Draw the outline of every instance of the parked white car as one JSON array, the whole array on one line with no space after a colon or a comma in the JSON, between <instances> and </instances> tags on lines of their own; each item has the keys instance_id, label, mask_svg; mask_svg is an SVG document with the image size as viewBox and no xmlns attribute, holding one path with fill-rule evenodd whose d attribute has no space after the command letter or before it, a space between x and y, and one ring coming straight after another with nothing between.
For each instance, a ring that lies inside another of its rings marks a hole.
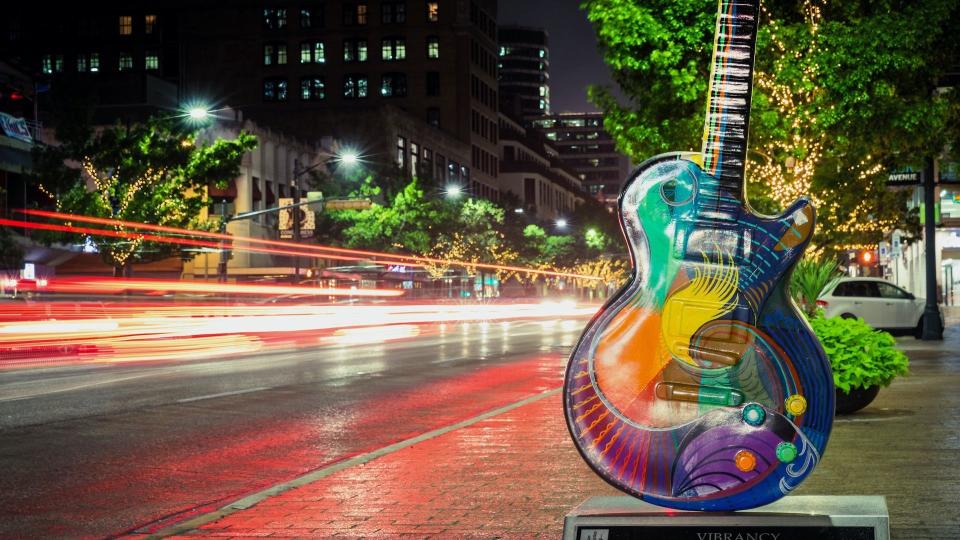
<instances>
[{"instance_id":1,"label":"parked white car","mask_svg":"<svg viewBox=\"0 0 960 540\"><path fill-rule=\"evenodd\" d=\"M919 338L922 332L922 317L925 306L925 299L917 297L903 289L883 279L863 277L859 278L842 278L826 289L817 302L824 311L826 317L859 317L874 328L887 330L893 333L911 333Z\"/></svg>"}]
</instances>

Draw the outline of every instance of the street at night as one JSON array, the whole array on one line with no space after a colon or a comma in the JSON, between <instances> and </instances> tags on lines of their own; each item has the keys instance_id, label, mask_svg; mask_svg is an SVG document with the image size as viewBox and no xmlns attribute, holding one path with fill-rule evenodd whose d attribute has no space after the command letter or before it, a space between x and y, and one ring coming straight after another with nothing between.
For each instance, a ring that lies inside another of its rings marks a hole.
<instances>
[{"instance_id":1,"label":"street at night","mask_svg":"<svg viewBox=\"0 0 960 540\"><path fill-rule=\"evenodd\" d=\"M0 384L0 419L4 445L0 460L3 518L0 534L26 537L63 536L107 536L221 505L246 494L343 460L437 428L444 427L557 387L565 364L565 354L580 335L584 317L555 320L448 323L427 337L189 362L49 368L4 372Z\"/></svg>"},{"instance_id":2,"label":"street at night","mask_svg":"<svg viewBox=\"0 0 960 540\"><path fill-rule=\"evenodd\" d=\"M15 3L0 16L0 539L334 538L639 540L960 540L960 38L960 0L382 0L219 2L208 0L107 0L91 3Z\"/></svg>"}]
</instances>

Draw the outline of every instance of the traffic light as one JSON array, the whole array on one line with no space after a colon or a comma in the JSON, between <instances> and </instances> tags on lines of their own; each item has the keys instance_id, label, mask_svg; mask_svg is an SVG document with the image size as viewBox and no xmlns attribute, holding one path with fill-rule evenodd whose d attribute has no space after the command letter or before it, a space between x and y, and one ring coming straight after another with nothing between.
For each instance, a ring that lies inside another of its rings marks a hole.
<instances>
[{"instance_id":1,"label":"traffic light","mask_svg":"<svg viewBox=\"0 0 960 540\"><path fill-rule=\"evenodd\" d=\"M858 261L861 266L873 266L877 264L878 257L876 251L872 250L861 250L858 257Z\"/></svg>"}]
</instances>

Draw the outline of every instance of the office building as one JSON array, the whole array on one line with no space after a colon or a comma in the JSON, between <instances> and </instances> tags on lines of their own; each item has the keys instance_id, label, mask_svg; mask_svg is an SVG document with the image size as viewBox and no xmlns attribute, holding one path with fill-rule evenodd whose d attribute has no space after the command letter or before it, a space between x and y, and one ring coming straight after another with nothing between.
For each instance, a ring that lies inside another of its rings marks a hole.
<instances>
[{"instance_id":1,"label":"office building","mask_svg":"<svg viewBox=\"0 0 960 540\"><path fill-rule=\"evenodd\" d=\"M563 113L527 118L527 124L540 130L558 151L562 162L576 174L590 194L607 205L611 210L615 208L623 183L630 173L630 160L616 150L612 137L604 130L602 113L595 112L585 113Z\"/></svg>"},{"instance_id":2,"label":"office building","mask_svg":"<svg viewBox=\"0 0 960 540\"><path fill-rule=\"evenodd\" d=\"M499 75L498 83L501 96L501 106L504 111L515 117L537 116L550 113L549 62L548 33L543 29L515 26L501 26L498 31Z\"/></svg>"}]
</instances>

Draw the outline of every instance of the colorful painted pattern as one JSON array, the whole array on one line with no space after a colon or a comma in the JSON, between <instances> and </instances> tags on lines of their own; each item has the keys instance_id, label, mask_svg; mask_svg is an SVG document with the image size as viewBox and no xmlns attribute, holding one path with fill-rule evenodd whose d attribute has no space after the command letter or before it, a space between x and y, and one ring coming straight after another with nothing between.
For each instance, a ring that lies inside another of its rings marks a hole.
<instances>
[{"instance_id":1,"label":"colorful painted pattern","mask_svg":"<svg viewBox=\"0 0 960 540\"><path fill-rule=\"evenodd\" d=\"M755 216L743 203L742 170L749 99L717 107L718 96L744 93L741 87L725 93L724 84L738 85L737 78L715 73L729 65L722 52L738 50L725 43L723 26L738 15L731 0L720 0L716 57L703 154L664 154L642 164L627 183L620 198L621 221L636 269L632 281L613 297L587 327L571 357L565 380L565 415L577 448L598 474L619 489L661 506L692 510L737 510L767 504L789 493L814 469L825 447L834 416L834 388L829 363L816 337L785 291L788 276L814 233L815 211L808 201L800 200L778 217ZM729 34L742 33L744 25L729 23ZM752 56L744 60L752 69Z\"/></svg>"}]
</instances>

